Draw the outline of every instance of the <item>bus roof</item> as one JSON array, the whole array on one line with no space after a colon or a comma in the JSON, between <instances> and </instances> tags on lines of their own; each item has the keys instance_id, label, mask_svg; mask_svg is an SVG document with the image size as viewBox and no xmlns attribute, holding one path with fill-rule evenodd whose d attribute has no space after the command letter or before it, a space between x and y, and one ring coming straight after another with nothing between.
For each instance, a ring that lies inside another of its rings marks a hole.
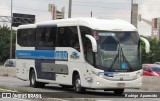
<instances>
[{"instance_id":1,"label":"bus roof","mask_svg":"<svg viewBox=\"0 0 160 101\"><path fill-rule=\"evenodd\" d=\"M66 19L54 20L49 21L41 22L35 24L21 25L17 28L19 29L30 28L36 28L38 26L50 26L55 25L59 27L62 26L75 26L79 25L80 26L84 26L88 27L92 29L99 30L117 31L137 31L137 29L131 24L125 21L116 19L112 20L110 19L106 20L108 19L104 19L88 18L70 18Z\"/></svg>"}]
</instances>

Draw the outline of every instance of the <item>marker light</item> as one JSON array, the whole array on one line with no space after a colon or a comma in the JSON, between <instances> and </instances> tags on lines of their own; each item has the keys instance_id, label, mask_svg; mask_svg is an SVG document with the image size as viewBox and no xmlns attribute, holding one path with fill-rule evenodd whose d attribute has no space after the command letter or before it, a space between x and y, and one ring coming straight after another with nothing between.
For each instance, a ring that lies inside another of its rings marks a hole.
<instances>
[{"instance_id":1,"label":"marker light","mask_svg":"<svg viewBox=\"0 0 160 101\"><path fill-rule=\"evenodd\" d=\"M101 83L98 81L95 83L98 85Z\"/></svg>"}]
</instances>

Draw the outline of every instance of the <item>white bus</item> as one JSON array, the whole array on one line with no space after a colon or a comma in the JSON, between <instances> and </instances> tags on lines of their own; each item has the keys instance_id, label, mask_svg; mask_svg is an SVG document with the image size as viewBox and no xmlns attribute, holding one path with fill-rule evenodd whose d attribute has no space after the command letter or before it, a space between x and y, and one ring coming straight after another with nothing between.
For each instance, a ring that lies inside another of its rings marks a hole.
<instances>
[{"instance_id":1,"label":"white bus","mask_svg":"<svg viewBox=\"0 0 160 101\"><path fill-rule=\"evenodd\" d=\"M17 77L23 80L30 80L30 86L35 87L44 87L45 84L52 83L58 84L63 87L72 86L76 92L81 93L88 89L112 90L116 94L122 94L125 88L137 88L141 87L142 83L142 73L141 58L140 39L142 39L146 44L146 51L149 51L149 44L147 40L140 37L138 33L136 28L132 25L124 21L118 20L105 20L93 18L72 18L66 19L56 20L26 25L19 25L17 32L16 52L17 66Z\"/></svg>"}]
</instances>

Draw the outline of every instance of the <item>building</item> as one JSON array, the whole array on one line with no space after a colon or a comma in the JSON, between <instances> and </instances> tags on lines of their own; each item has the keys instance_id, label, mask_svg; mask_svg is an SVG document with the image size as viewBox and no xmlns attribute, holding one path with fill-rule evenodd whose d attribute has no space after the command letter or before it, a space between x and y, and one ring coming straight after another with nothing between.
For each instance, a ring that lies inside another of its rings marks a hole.
<instances>
[{"instance_id":1,"label":"building","mask_svg":"<svg viewBox=\"0 0 160 101\"><path fill-rule=\"evenodd\" d=\"M152 38L158 38L156 39L160 40L160 18L153 18L152 21L152 36L151 34Z\"/></svg>"},{"instance_id":2,"label":"building","mask_svg":"<svg viewBox=\"0 0 160 101\"><path fill-rule=\"evenodd\" d=\"M61 11L58 11L56 6L53 4L49 4L48 9L48 10L52 15L52 20L60 19L64 19L64 15L65 7L63 7L62 6Z\"/></svg>"}]
</instances>

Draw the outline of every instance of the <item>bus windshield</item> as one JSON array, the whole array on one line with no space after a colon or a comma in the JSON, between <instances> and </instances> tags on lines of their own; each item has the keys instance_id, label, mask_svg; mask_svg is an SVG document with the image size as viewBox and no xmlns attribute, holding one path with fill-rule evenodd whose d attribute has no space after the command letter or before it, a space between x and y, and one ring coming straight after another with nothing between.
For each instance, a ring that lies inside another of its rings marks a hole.
<instances>
[{"instance_id":1,"label":"bus windshield","mask_svg":"<svg viewBox=\"0 0 160 101\"><path fill-rule=\"evenodd\" d=\"M94 31L94 36L97 42L98 48L97 54L95 55L96 67L108 71L115 71L128 72L133 71L141 69L140 56L140 46L139 37L137 32L116 32L98 31Z\"/></svg>"}]
</instances>

